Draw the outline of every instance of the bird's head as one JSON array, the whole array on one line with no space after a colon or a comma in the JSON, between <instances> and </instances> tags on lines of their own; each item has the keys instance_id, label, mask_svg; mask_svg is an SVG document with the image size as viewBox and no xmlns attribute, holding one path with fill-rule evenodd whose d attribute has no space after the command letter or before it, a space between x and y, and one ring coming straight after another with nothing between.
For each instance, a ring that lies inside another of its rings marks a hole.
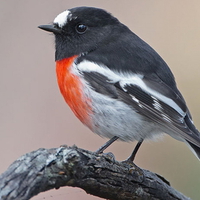
<instances>
[{"instance_id":1,"label":"bird's head","mask_svg":"<svg viewBox=\"0 0 200 200\"><path fill-rule=\"evenodd\" d=\"M55 37L56 55L55 59L58 60L76 55L85 54L92 51L98 47L100 43L106 45L109 41L105 40L113 33L113 29L117 28L120 23L118 20L109 13L102 9L91 7L77 7L65 11L61 13L54 19L53 24L49 25L42 25L38 27L42 29L54 33Z\"/></svg>"}]
</instances>

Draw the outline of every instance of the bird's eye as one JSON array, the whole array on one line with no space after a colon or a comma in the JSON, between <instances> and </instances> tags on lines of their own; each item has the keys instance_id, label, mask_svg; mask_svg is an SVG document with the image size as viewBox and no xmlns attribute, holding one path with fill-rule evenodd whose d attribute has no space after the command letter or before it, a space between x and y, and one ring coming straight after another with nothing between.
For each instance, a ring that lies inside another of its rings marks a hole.
<instances>
[{"instance_id":1,"label":"bird's eye","mask_svg":"<svg viewBox=\"0 0 200 200\"><path fill-rule=\"evenodd\" d=\"M77 33L82 34L86 32L87 28L87 26L83 24L78 24L76 27L76 29Z\"/></svg>"}]
</instances>

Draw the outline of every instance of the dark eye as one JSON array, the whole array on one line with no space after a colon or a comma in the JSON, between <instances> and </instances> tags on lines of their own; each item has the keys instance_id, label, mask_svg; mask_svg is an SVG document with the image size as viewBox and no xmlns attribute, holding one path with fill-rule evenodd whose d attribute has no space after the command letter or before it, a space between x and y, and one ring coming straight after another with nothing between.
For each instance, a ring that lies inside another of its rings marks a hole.
<instances>
[{"instance_id":1,"label":"dark eye","mask_svg":"<svg viewBox=\"0 0 200 200\"><path fill-rule=\"evenodd\" d=\"M76 27L76 31L80 34L82 34L86 32L87 28L87 26L83 24L78 24Z\"/></svg>"}]
</instances>

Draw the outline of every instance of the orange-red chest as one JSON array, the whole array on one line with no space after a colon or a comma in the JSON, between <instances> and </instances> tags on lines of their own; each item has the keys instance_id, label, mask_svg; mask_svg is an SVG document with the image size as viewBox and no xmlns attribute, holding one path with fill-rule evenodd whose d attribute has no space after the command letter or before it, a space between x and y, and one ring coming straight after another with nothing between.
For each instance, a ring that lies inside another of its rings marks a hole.
<instances>
[{"instance_id":1,"label":"orange-red chest","mask_svg":"<svg viewBox=\"0 0 200 200\"><path fill-rule=\"evenodd\" d=\"M70 107L74 114L78 117L80 121L90 127L90 115L92 110L90 106L90 99L84 96L83 90L83 86L79 78L79 77L72 73L72 69L73 63L75 59L78 56L74 56L69 58L68 58L58 61L56 61L56 67L57 79L60 90L65 100Z\"/></svg>"}]
</instances>

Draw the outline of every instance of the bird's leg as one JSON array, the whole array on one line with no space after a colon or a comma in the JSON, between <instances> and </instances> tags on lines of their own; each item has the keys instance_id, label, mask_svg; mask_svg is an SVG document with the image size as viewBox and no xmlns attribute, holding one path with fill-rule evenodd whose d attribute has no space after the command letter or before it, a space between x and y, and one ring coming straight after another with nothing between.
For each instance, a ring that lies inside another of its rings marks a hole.
<instances>
[{"instance_id":1,"label":"bird's leg","mask_svg":"<svg viewBox=\"0 0 200 200\"><path fill-rule=\"evenodd\" d=\"M115 141L120 137L115 136L113 137L103 145L95 152L99 154L102 153L103 153L104 150L108 147Z\"/></svg>"},{"instance_id":2,"label":"bird's leg","mask_svg":"<svg viewBox=\"0 0 200 200\"><path fill-rule=\"evenodd\" d=\"M139 173L140 176L139 177L141 180L142 183L144 179L144 174L143 170L139 167L133 162L135 158L137 151L138 153L139 148L141 145L144 139L140 139L134 149L131 155L124 161L123 162L123 163L127 163L129 166L133 166L131 167L130 167L129 171L131 172L135 172Z\"/></svg>"},{"instance_id":3,"label":"bird's leg","mask_svg":"<svg viewBox=\"0 0 200 200\"><path fill-rule=\"evenodd\" d=\"M125 161L132 162L133 162L138 151L141 145L144 140L145 139L140 139L134 149L132 153L128 159Z\"/></svg>"}]
</instances>

